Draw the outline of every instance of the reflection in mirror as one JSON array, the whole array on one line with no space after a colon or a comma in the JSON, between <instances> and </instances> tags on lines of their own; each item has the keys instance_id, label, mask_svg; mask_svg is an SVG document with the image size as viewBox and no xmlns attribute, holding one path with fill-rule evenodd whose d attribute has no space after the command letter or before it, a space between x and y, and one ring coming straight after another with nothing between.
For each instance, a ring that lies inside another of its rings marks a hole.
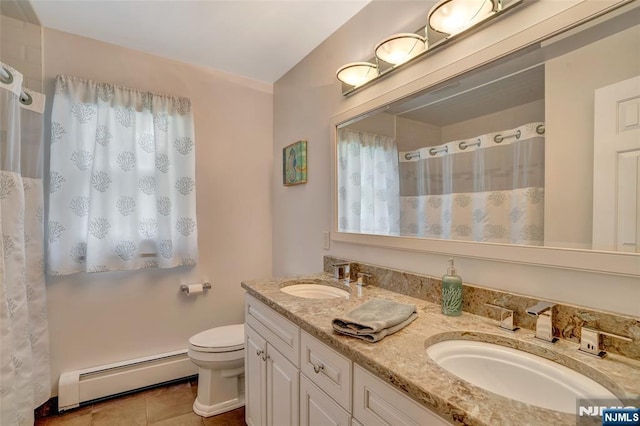
<instances>
[{"instance_id":1,"label":"reflection in mirror","mask_svg":"<svg viewBox=\"0 0 640 426\"><path fill-rule=\"evenodd\" d=\"M640 252L640 56L637 51L640 32L639 6L625 13L617 12L547 40L431 88L339 125L337 135L337 225L340 232L618 251Z\"/></svg>"}]
</instances>

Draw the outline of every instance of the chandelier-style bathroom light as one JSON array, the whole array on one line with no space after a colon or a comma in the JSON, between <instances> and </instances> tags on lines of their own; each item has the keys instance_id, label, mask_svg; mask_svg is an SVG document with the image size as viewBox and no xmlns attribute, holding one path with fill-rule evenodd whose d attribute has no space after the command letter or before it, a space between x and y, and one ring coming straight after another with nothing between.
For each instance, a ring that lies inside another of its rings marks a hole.
<instances>
[{"instance_id":1,"label":"chandelier-style bathroom light","mask_svg":"<svg viewBox=\"0 0 640 426\"><path fill-rule=\"evenodd\" d=\"M453 35L457 34L465 30L486 19L493 14L501 10L502 2L499 0L441 0L429 11L427 23L428 27L438 32Z\"/></svg>"},{"instance_id":2,"label":"chandelier-style bathroom light","mask_svg":"<svg viewBox=\"0 0 640 426\"><path fill-rule=\"evenodd\" d=\"M401 33L390 36L384 39L377 44L374 50L376 57L381 60L393 65L399 65L407 61L421 53L427 49L427 42L424 37L413 33Z\"/></svg>"},{"instance_id":3,"label":"chandelier-style bathroom light","mask_svg":"<svg viewBox=\"0 0 640 426\"><path fill-rule=\"evenodd\" d=\"M423 33L422 28L414 33L401 33L392 35L377 43L374 49L375 56L367 62L355 62L349 63L339 68L336 73L336 78L343 83L343 95L348 95L357 89L392 72L401 66L436 49L441 47L467 33L467 30L500 15L515 6L521 4L524 0L440 0L429 11L423 37L416 33Z\"/></svg>"}]
</instances>

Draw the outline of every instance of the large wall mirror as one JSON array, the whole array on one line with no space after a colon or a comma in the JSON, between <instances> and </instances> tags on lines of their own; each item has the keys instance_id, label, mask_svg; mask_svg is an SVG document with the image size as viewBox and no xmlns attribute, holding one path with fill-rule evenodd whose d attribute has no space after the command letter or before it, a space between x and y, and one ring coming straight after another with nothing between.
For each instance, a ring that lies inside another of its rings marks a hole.
<instances>
[{"instance_id":1,"label":"large wall mirror","mask_svg":"<svg viewBox=\"0 0 640 426\"><path fill-rule=\"evenodd\" d=\"M522 246L620 253L635 257L640 265L640 94L640 8L634 5L611 12L570 30L520 50L413 95L339 123L336 129L336 229L338 233Z\"/></svg>"}]
</instances>

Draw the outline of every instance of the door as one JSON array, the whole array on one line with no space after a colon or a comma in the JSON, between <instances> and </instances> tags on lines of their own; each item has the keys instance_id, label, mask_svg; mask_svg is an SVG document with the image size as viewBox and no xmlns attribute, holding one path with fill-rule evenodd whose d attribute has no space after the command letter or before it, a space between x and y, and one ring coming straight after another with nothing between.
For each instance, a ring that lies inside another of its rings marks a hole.
<instances>
[{"instance_id":1,"label":"door","mask_svg":"<svg viewBox=\"0 0 640 426\"><path fill-rule=\"evenodd\" d=\"M267 356L266 352L267 348L266 340L249 326L245 324L245 420L248 426L266 426L266 411L267 407L266 402L266 384L267 378L265 361Z\"/></svg>"},{"instance_id":2,"label":"door","mask_svg":"<svg viewBox=\"0 0 640 426\"><path fill-rule=\"evenodd\" d=\"M267 426L298 426L299 422L299 372L295 366L269 344L267 344L267 422Z\"/></svg>"},{"instance_id":3,"label":"door","mask_svg":"<svg viewBox=\"0 0 640 426\"><path fill-rule=\"evenodd\" d=\"M594 168L593 249L640 253L640 75L632 78L595 90L594 147Z\"/></svg>"}]
</instances>

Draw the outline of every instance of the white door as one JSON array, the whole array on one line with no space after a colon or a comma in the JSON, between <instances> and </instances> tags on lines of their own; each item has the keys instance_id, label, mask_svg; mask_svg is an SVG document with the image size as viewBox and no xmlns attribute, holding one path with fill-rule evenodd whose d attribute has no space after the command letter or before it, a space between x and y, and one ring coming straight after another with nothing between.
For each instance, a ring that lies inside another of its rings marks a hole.
<instances>
[{"instance_id":1,"label":"white door","mask_svg":"<svg viewBox=\"0 0 640 426\"><path fill-rule=\"evenodd\" d=\"M268 426L298 426L299 422L299 372L295 366L269 344L267 344L267 408Z\"/></svg>"},{"instance_id":2,"label":"white door","mask_svg":"<svg viewBox=\"0 0 640 426\"><path fill-rule=\"evenodd\" d=\"M594 151L593 249L632 252L640 252L640 76L635 77L595 90Z\"/></svg>"},{"instance_id":3,"label":"white door","mask_svg":"<svg viewBox=\"0 0 640 426\"><path fill-rule=\"evenodd\" d=\"M245 420L248 426L266 426L266 355L267 346L266 340L249 326L245 324Z\"/></svg>"}]
</instances>

